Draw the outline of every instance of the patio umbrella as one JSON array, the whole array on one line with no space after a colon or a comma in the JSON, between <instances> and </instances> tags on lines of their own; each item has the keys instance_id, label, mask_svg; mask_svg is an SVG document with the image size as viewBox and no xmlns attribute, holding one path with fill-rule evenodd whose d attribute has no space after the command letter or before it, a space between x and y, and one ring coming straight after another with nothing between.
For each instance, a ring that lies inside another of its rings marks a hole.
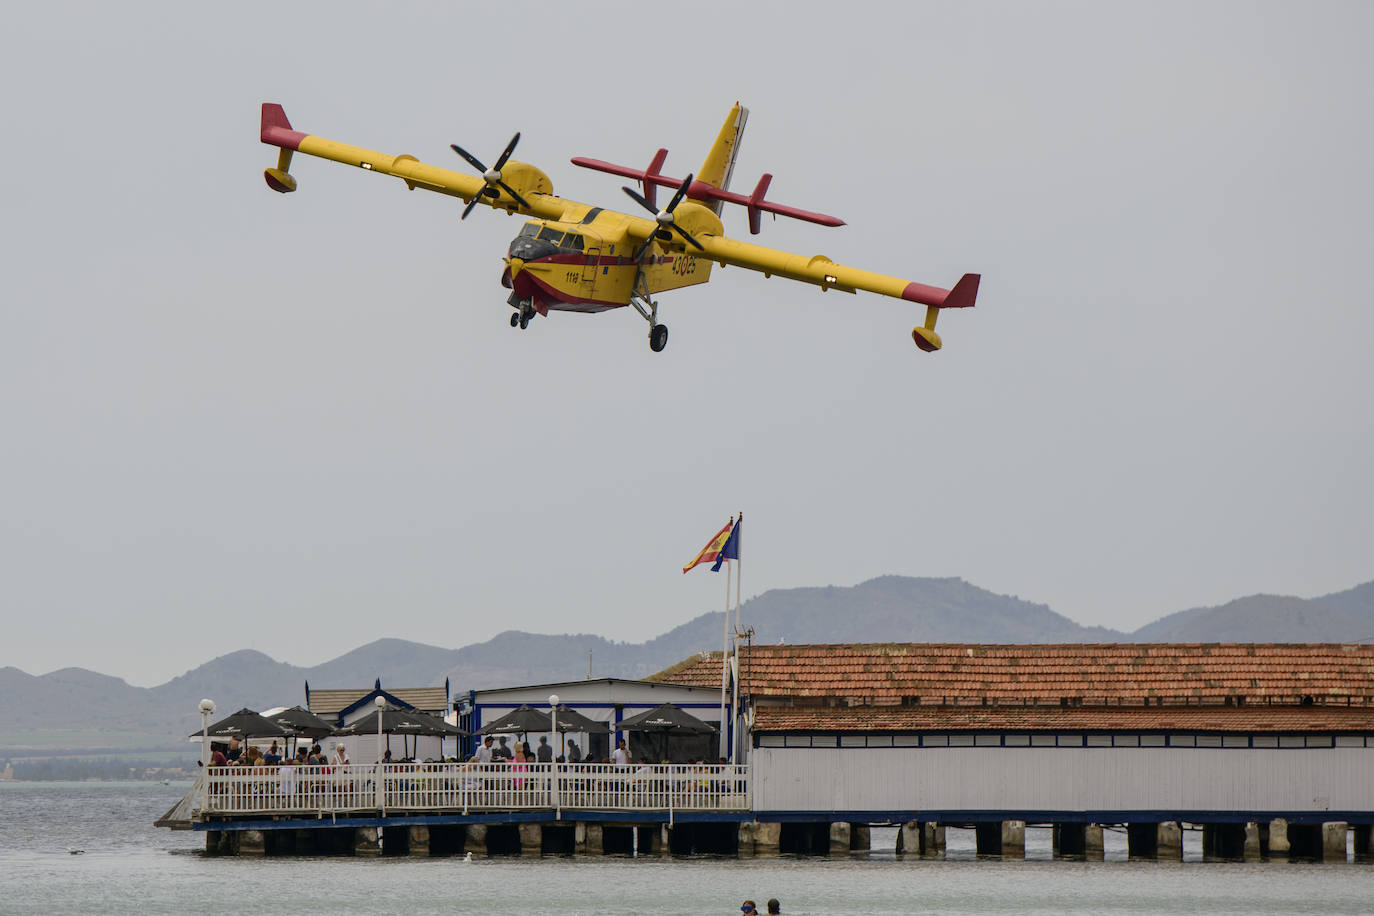
<instances>
[{"instance_id":1,"label":"patio umbrella","mask_svg":"<svg viewBox=\"0 0 1374 916\"><path fill-rule=\"evenodd\" d=\"M571 708L561 704L557 708L557 726L559 732L604 732L610 724L604 721L593 720Z\"/></svg>"},{"instance_id":2,"label":"patio umbrella","mask_svg":"<svg viewBox=\"0 0 1374 916\"><path fill-rule=\"evenodd\" d=\"M289 730L293 739L305 738L313 740L332 735L334 731L334 725L321 717L317 716L300 706L295 706L266 717Z\"/></svg>"},{"instance_id":3,"label":"patio umbrella","mask_svg":"<svg viewBox=\"0 0 1374 916\"><path fill-rule=\"evenodd\" d=\"M645 754L636 753L636 757L646 761L655 760L680 762L705 757L709 751L709 741L704 737L716 731L715 727L696 718L673 704L664 704L656 708L626 719L616 724L616 729L642 734L643 740L635 743L636 748L644 748Z\"/></svg>"},{"instance_id":4,"label":"patio umbrella","mask_svg":"<svg viewBox=\"0 0 1374 916\"><path fill-rule=\"evenodd\" d=\"M244 708L209 726L208 733L211 738L228 738L237 737L243 740L251 738L284 738L294 734L275 722L270 720L247 708ZM192 739L202 737L203 731L198 731L189 736Z\"/></svg>"},{"instance_id":5,"label":"patio umbrella","mask_svg":"<svg viewBox=\"0 0 1374 916\"><path fill-rule=\"evenodd\" d=\"M550 713L534 709L527 705L522 705L518 709L500 716L490 724L480 729L478 733L483 735L505 733L550 732ZM563 714L560 709L560 719Z\"/></svg>"},{"instance_id":6,"label":"patio umbrella","mask_svg":"<svg viewBox=\"0 0 1374 916\"><path fill-rule=\"evenodd\" d=\"M389 737L393 734L408 736L459 736L467 733L438 718L414 709L402 709L388 706L372 713L334 732L335 735L362 735L384 733Z\"/></svg>"},{"instance_id":7,"label":"patio umbrella","mask_svg":"<svg viewBox=\"0 0 1374 916\"><path fill-rule=\"evenodd\" d=\"M293 736L316 739L333 735L335 728L333 724L299 706L295 706L267 717L272 721L290 730Z\"/></svg>"},{"instance_id":8,"label":"patio umbrella","mask_svg":"<svg viewBox=\"0 0 1374 916\"><path fill-rule=\"evenodd\" d=\"M650 732L676 732L694 734L708 734L717 731L716 727L700 720L678 707L669 703L625 719L614 725L617 730Z\"/></svg>"}]
</instances>

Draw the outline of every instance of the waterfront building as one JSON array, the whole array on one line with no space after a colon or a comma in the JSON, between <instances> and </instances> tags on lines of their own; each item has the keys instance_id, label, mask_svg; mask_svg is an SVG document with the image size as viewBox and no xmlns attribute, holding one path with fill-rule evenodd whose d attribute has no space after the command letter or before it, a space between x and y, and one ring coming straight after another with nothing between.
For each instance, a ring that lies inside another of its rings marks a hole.
<instances>
[{"instance_id":1,"label":"waterfront building","mask_svg":"<svg viewBox=\"0 0 1374 916\"><path fill-rule=\"evenodd\" d=\"M588 754L597 761L609 758L617 740L625 738L634 753L633 736L615 728L615 723L667 703L680 707L698 719L719 728L722 718L720 661L717 652L714 683L708 685L667 683L663 681L604 678L468 691L453 701L459 727L475 735L481 728L523 705L547 712L551 695L558 695L560 704L596 722L605 723L605 729L571 734L584 758ZM729 717L727 705L725 719L728 727Z\"/></svg>"},{"instance_id":2,"label":"waterfront building","mask_svg":"<svg viewBox=\"0 0 1374 916\"><path fill-rule=\"evenodd\" d=\"M375 712L375 700L382 697L389 707L415 710L442 718L449 713L449 693L447 685L434 687L383 688L378 678L372 688L314 689L305 683L306 709L342 729ZM410 756L420 760L454 755L457 747L452 739L443 742L437 737L418 736L405 738L382 739L381 750L391 749L395 758ZM364 763L377 760L379 753L378 738L374 735L357 735L342 740L346 743L350 759ZM328 753L340 739L330 738L323 742Z\"/></svg>"},{"instance_id":3,"label":"waterfront building","mask_svg":"<svg viewBox=\"0 0 1374 916\"><path fill-rule=\"evenodd\" d=\"M1177 856L1179 822L1205 824L1204 846L1258 856L1299 844L1307 851L1338 833L1343 857L1346 825L1354 825L1357 851L1367 851L1374 808L1374 647L1363 645L959 645L871 644L740 647L741 696L750 727L753 812L760 821L822 824L887 822L917 825L910 841L933 846L937 837L923 825L960 824L979 828L980 850L1015 853L1025 822L1054 824L1068 847L1083 851L1085 827L1125 823L1139 835L1137 848ZM687 660L654 677L668 683L706 685L719 679L720 655Z\"/></svg>"}]
</instances>

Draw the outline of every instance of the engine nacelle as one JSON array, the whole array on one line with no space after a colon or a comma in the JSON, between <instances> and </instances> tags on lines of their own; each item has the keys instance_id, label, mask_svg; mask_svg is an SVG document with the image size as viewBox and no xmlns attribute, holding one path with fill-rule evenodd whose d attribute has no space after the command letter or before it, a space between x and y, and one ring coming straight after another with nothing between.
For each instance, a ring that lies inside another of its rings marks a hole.
<instances>
[{"instance_id":1,"label":"engine nacelle","mask_svg":"<svg viewBox=\"0 0 1374 916\"><path fill-rule=\"evenodd\" d=\"M724 235L724 230L720 219L710 208L689 200L682 200L673 212L673 221L691 235ZM674 246L692 250L690 244L683 241L680 236L673 235Z\"/></svg>"}]
</instances>

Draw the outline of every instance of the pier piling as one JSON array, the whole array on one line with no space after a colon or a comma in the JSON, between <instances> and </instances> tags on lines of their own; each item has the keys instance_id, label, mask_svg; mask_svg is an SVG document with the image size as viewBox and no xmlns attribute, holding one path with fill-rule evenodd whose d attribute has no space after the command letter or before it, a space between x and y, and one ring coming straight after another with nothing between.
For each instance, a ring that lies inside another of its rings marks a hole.
<instances>
[{"instance_id":1,"label":"pier piling","mask_svg":"<svg viewBox=\"0 0 1374 916\"><path fill-rule=\"evenodd\" d=\"M353 851L356 856L365 857L375 857L381 855L381 847L378 828L374 827L356 827L354 831Z\"/></svg>"},{"instance_id":2,"label":"pier piling","mask_svg":"<svg viewBox=\"0 0 1374 916\"><path fill-rule=\"evenodd\" d=\"M829 824L829 852L830 856L847 855L851 849L851 824L843 822Z\"/></svg>"}]
</instances>

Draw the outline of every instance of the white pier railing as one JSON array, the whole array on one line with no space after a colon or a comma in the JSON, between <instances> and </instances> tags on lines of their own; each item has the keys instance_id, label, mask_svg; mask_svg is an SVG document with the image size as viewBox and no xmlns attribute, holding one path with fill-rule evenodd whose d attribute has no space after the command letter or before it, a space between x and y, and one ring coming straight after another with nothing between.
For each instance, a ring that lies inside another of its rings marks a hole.
<instances>
[{"instance_id":1,"label":"white pier railing","mask_svg":"<svg viewBox=\"0 0 1374 916\"><path fill-rule=\"evenodd\" d=\"M200 784L197 809L203 815L302 814L326 815L392 811L466 813L470 812L548 810L659 811L749 811L749 769L747 765L479 764L475 762L336 766L233 766L208 768Z\"/></svg>"}]
</instances>

